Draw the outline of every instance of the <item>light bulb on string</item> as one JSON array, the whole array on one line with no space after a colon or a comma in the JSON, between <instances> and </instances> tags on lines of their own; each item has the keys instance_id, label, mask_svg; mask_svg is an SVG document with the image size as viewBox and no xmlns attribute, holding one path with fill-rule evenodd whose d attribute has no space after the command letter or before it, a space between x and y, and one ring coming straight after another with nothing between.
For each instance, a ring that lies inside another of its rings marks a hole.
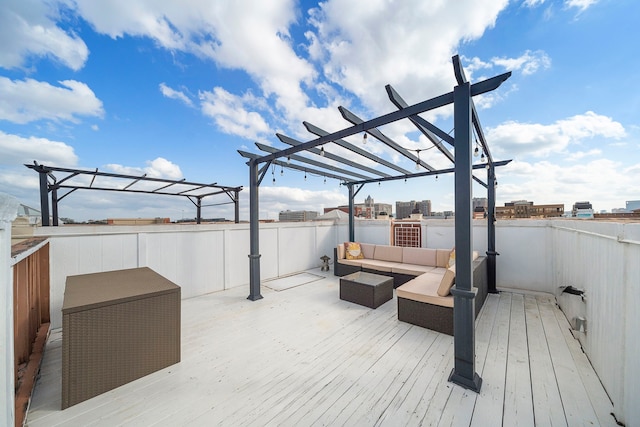
<instances>
[{"instance_id":1,"label":"light bulb on string","mask_svg":"<svg viewBox=\"0 0 640 427\"><path fill-rule=\"evenodd\" d=\"M283 168L281 165L281 168L280 175L283 176Z\"/></svg>"},{"instance_id":2,"label":"light bulb on string","mask_svg":"<svg viewBox=\"0 0 640 427\"><path fill-rule=\"evenodd\" d=\"M326 184L326 177L324 177L324 184Z\"/></svg>"},{"instance_id":3,"label":"light bulb on string","mask_svg":"<svg viewBox=\"0 0 640 427\"><path fill-rule=\"evenodd\" d=\"M367 142L368 134L366 133L364 133L363 138L363 144L366 144Z\"/></svg>"},{"instance_id":4,"label":"light bulb on string","mask_svg":"<svg viewBox=\"0 0 640 427\"><path fill-rule=\"evenodd\" d=\"M325 151L323 146L322 145L320 152L320 156L324 157L325 155Z\"/></svg>"},{"instance_id":5,"label":"light bulb on string","mask_svg":"<svg viewBox=\"0 0 640 427\"><path fill-rule=\"evenodd\" d=\"M305 169L304 181L305 180L306 182L307 178L307 174Z\"/></svg>"},{"instance_id":6,"label":"light bulb on string","mask_svg":"<svg viewBox=\"0 0 640 427\"><path fill-rule=\"evenodd\" d=\"M291 162L291 158L289 155L287 158L287 164L289 165Z\"/></svg>"},{"instance_id":7,"label":"light bulb on string","mask_svg":"<svg viewBox=\"0 0 640 427\"><path fill-rule=\"evenodd\" d=\"M473 155L475 156L473 157L478 157L479 153L479 149L477 145L478 144L476 144Z\"/></svg>"}]
</instances>

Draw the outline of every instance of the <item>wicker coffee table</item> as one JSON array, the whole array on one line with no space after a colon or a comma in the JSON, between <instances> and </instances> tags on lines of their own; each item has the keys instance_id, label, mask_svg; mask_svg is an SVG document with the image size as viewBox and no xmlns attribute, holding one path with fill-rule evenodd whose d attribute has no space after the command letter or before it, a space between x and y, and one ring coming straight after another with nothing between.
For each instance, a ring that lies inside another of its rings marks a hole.
<instances>
[{"instance_id":1,"label":"wicker coffee table","mask_svg":"<svg viewBox=\"0 0 640 427\"><path fill-rule=\"evenodd\" d=\"M376 308L393 298L393 278L386 276L360 271L341 277L340 282L340 299L344 300L372 308Z\"/></svg>"}]
</instances>

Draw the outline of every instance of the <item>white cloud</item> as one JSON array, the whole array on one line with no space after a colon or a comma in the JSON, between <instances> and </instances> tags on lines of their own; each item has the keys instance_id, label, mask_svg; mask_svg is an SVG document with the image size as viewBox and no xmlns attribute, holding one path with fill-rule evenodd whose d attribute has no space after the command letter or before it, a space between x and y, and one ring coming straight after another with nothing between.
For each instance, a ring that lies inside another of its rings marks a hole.
<instances>
[{"instance_id":1,"label":"white cloud","mask_svg":"<svg viewBox=\"0 0 640 427\"><path fill-rule=\"evenodd\" d=\"M584 11L598 2L600 0L565 0L565 6L569 8L577 8L579 12L580 13Z\"/></svg>"},{"instance_id":2,"label":"white cloud","mask_svg":"<svg viewBox=\"0 0 640 427\"><path fill-rule=\"evenodd\" d=\"M522 4L526 7L535 7L545 3L545 0L525 0Z\"/></svg>"},{"instance_id":3,"label":"white cloud","mask_svg":"<svg viewBox=\"0 0 640 427\"><path fill-rule=\"evenodd\" d=\"M567 156L567 160L572 161L576 161L584 159L586 157L597 156L601 156L602 154L602 150L598 149L591 149L591 150L584 152L586 151L579 151L574 153L570 153L568 157Z\"/></svg>"},{"instance_id":4,"label":"white cloud","mask_svg":"<svg viewBox=\"0 0 640 427\"><path fill-rule=\"evenodd\" d=\"M583 200L598 201L594 206L595 211L610 210L614 208L624 206L624 201L637 198L636 184L640 178L640 164L634 164L626 166L619 162L607 159L595 159L591 161L568 165L555 163L551 161L543 161L532 163L517 160L498 170L498 177L499 185L497 191L498 204L514 200L524 199L532 201L538 204L557 203L565 203L565 210L570 209L574 201Z\"/></svg>"},{"instance_id":5,"label":"white cloud","mask_svg":"<svg viewBox=\"0 0 640 427\"><path fill-rule=\"evenodd\" d=\"M266 105L263 99L256 98L249 92L241 97L232 94L220 87L216 87L210 92L206 91L200 92L201 108L204 115L213 118L218 127L224 132L230 134L239 135L249 139L258 139L268 133L271 133L270 127L260 113L254 110L264 109Z\"/></svg>"},{"instance_id":6,"label":"white cloud","mask_svg":"<svg viewBox=\"0 0 640 427\"><path fill-rule=\"evenodd\" d=\"M4 0L2 4L2 13L0 13L0 67L10 69L24 66L30 56L45 56L54 58L66 66L74 70L82 68L88 57L89 52L85 43L75 33L68 33L56 26L56 10L51 7L52 3L35 0Z\"/></svg>"},{"instance_id":7,"label":"white cloud","mask_svg":"<svg viewBox=\"0 0 640 427\"><path fill-rule=\"evenodd\" d=\"M515 156L532 155L538 157L544 157L554 153L564 152L570 145L578 143L585 139L597 137L616 139L624 137L626 133L622 125L608 117L590 111L583 114L574 116L567 119L557 121L551 125L521 123L517 122L508 122L494 128L488 129L487 138L493 150L498 154L505 154L509 156Z\"/></svg>"},{"instance_id":8,"label":"white cloud","mask_svg":"<svg viewBox=\"0 0 640 427\"><path fill-rule=\"evenodd\" d=\"M96 97L94 93L86 84L73 80L67 80L59 82L60 86L53 86L46 82L42 82L31 79L26 79L21 81L8 79L0 76L0 120L6 120L16 123L22 124L44 119L49 120L63 120L77 123L79 120L77 116L87 116L102 117L104 113L102 102Z\"/></svg>"},{"instance_id":9,"label":"white cloud","mask_svg":"<svg viewBox=\"0 0 640 427\"><path fill-rule=\"evenodd\" d=\"M146 161L147 166L143 168L137 167L127 166L116 164L109 164L104 167L115 173L127 175L133 175L138 176L144 174L148 177L153 178L160 178L178 180L183 178L182 172L179 166L164 158L160 157L153 160Z\"/></svg>"},{"instance_id":10,"label":"white cloud","mask_svg":"<svg viewBox=\"0 0 640 427\"><path fill-rule=\"evenodd\" d=\"M193 102L191 100L184 92L175 90L169 87L163 82L159 86L161 92L165 97L178 100L182 102L188 106L193 106Z\"/></svg>"},{"instance_id":11,"label":"white cloud","mask_svg":"<svg viewBox=\"0 0 640 427\"><path fill-rule=\"evenodd\" d=\"M502 66L508 70L521 70L523 75L529 75L534 73L541 69L548 69L551 65L551 60L545 52L539 50L537 51L533 51L527 50L524 54L517 58L493 58L492 62L497 65Z\"/></svg>"},{"instance_id":12,"label":"white cloud","mask_svg":"<svg viewBox=\"0 0 640 427\"><path fill-rule=\"evenodd\" d=\"M52 165L66 167L74 166L78 159L72 147L63 142L53 141L43 138L31 137L25 138L0 131L0 152L2 152L2 156L0 156L0 165L19 165L27 163L30 164L35 160L41 164Z\"/></svg>"}]
</instances>

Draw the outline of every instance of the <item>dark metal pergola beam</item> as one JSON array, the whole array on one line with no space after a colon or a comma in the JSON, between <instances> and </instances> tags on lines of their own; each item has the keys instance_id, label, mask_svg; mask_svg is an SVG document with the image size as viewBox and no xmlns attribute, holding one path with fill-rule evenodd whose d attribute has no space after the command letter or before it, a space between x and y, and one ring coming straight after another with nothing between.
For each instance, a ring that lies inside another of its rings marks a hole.
<instances>
[{"instance_id":1,"label":"dark metal pergola beam","mask_svg":"<svg viewBox=\"0 0 640 427\"><path fill-rule=\"evenodd\" d=\"M294 160L301 163L305 163L314 166L322 168L345 175L350 175L354 177L366 180L367 176L354 172L339 168L314 160L298 155L292 155L289 160ZM256 142L256 146L262 151L273 153L280 151L276 148L259 143ZM318 155L323 156L322 153ZM326 153L323 155L326 156Z\"/></svg>"},{"instance_id":2,"label":"dark metal pergola beam","mask_svg":"<svg viewBox=\"0 0 640 427\"><path fill-rule=\"evenodd\" d=\"M371 129L366 132L371 135L413 162L431 171L435 170L432 166L420 159L419 156L414 155L406 149L397 144L397 143L377 129ZM353 124L360 124L365 121L344 107L340 106L339 109L344 119Z\"/></svg>"},{"instance_id":3,"label":"dark metal pergola beam","mask_svg":"<svg viewBox=\"0 0 640 427\"><path fill-rule=\"evenodd\" d=\"M408 173L408 171L386 160L374 155L369 152L346 141L340 138L332 141L338 145L350 151L360 155L368 159L401 173ZM328 135L328 132L308 122L302 122L309 132L322 137Z\"/></svg>"},{"instance_id":4,"label":"dark metal pergola beam","mask_svg":"<svg viewBox=\"0 0 640 427\"><path fill-rule=\"evenodd\" d=\"M336 155L332 153L325 151L325 157L338 162L370 173L374 175L382 176L387 177L391 175L366 166L352 161ZM303 143L292 138L282 134L276 133L276 135L280 141L289 145L293 146L297 146L303 144ZM320 155L321 151L316 148L312 148L306 151L308 151L314 154Z\"/></svg>"},{"instance_id":5,"label":"dark metal pergola beam","mask_svg":"<svg viewBox=\"0 0 640 427\"><path fill-rule=\"evenodd\" d=\"M279 166L284 167L310 173L311 174L339 180L341 181L348 182L353 180L344 176L333 174L332 173L297 165L292 163L288 163L280 160L276 160L271 163ZM259 155L241 150L237 150L239 154L243 157L247 158L254 161L258 160L260 157ZM258 180L261 181L262 177Z\"/></svg>"}]
</instances>

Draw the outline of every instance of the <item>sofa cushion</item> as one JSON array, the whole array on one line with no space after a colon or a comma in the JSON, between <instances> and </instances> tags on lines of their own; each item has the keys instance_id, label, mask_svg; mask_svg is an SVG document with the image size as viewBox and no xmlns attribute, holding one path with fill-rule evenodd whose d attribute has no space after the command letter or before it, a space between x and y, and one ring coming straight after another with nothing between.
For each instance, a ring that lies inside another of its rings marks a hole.
<instances>
[{"instance_id":1,"label":"sofa cushion","mask_svg":"<svg viewBox=\"0 0 640 427\"><path fill-rule=\"evenodd\" d=\"M393 262L373 259L363 259L359 261L362 268L367 268L375 270L382 272L392 272L392 268L399 264Z\"/></svg>"},{"instance_id":2,"label":"sofa cushion","mask_svg":"<svg viewBox=\"0 0 640 427\"><path fill-rule=\"evenodd\" d=\"M402 263L407 264L421 265L428 266L436 267L436 250L434 249L423 248L403 247L402 258Z\"/></svg>"},{"instance_id":3,"label":"sofa cushion","mask_svg":"<svg viewBox=\"0 0 640 427\"><path fill-rule=\"evenodd\" d=\"M346 259L352 260L357 259L363 259L364 257L360 244L356 242L347 242L345 243L346 255Z\"/></svg>"},{"instance_id":4,"label":"sofa cushion","mask_svg":"<svg viewBox=\"0 0 640 427\"><path fill-rule=\"evenodd\" d=\"M361 248L364 255L364 258L370 259L374 259L374 253L376 245L375 244L365 243L360 243Z\"/></svg>"},{"instance_id":5,"label":"sofa cushion","mask_svg":"<svg viewBox=\"0 0 640 427\"><path fill-rule=\"evenodd\" d=\"M433 271L436 267L426 265L412 264L403 263L401 264L395 264L391 271L395 273L418 276L426 272Z\"/></svg>"},{"instance_id":6,"label":"sofa cushion","mask_svg":"<svg viewBox=\"0 0 640 427\"><path fill-rule=\"evenodd\" d=\"M338 260L344 259L346 258L345 249L345 245L343 244L337 246L337 256Z\"/></svg>"},{"instance_id":7,"label":"sofa cushion","mask_svg":"<svg viewBox=\"0 0 640 427\"><path fill-rule=\"evenodd\" d=\"M450 290L453 285L455 281L455 264L453 267L449 267L445 272L441 279L441 280L437 289L437 295L444 297L450 294Z\"/></svg>"},{"instance_id":8,"label":"sofa cushion","mask_svg":"<svg viewBox=\"0 0 640 427\"><path fill-rule=\"evenodd\" d=\"M403 248L396 246L376 245L373 259L387 261L401 263L402 261Z\"/></svg>"},{"instance_id":9,"label":"sofa cushion","mask_svg":"<svg viewBox=\"0 0 640 427\"><path fill-rule=\"evenodd\" d=\"M439 267L448 268L448 264L451 251L450 249L437 249L436 252L436 266Z\"/></svg>"},{"instance_id":10,"label":"sofa cushion","mask_svg":"<svg viewBox=\"0 0 640 427\"><path fill-rule=\"evenodd\" d=\"M339 259L337 262L341 264L357 266L361 266L363 259L352 259L354 260L346 259Z\"/></svg>"},{"instance_id":11,"label":"sofa cushion","mask_svg":"<svg viewBox=\"0 0 640 427\"><path fill-rule=\"evenodd\" d=\"M448 296L442 297L437 294L437 290L441 279L440 275L427 272L404 284L396 289L397 297L433 304L446 307L453 307L454 301L453 296Z\"/></svg>"}]
</instances>

